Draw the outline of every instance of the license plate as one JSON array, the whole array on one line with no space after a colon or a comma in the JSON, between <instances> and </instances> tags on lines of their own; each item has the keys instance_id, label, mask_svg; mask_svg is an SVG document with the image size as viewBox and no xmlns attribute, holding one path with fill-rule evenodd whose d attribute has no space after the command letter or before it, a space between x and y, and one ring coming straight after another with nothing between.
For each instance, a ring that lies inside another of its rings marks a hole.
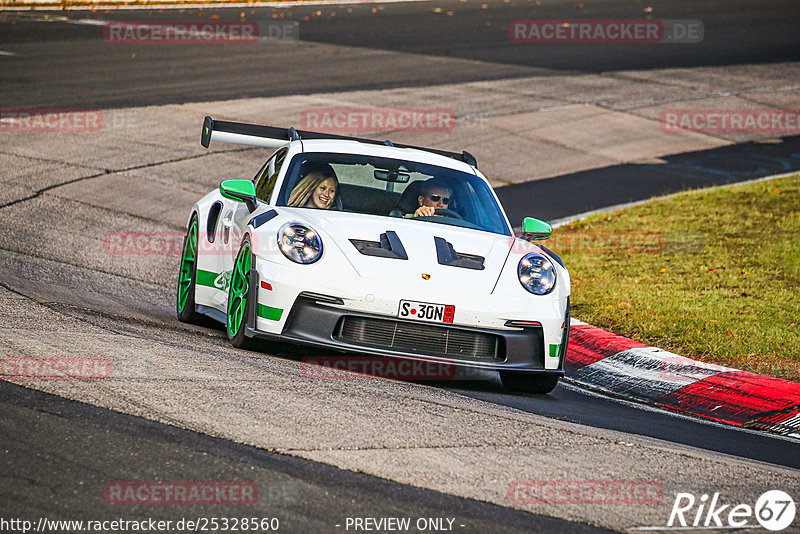
<instances>
[{"instance_id":1,"label":"license plate","mask_svg":"<svg viewBox=\"0 0 800 534\"><path fill-rule=\"evenodd\" d=\"M426 303L413 301L401 300L398 315L398 317L417 321L439 323L453 323L455 307L453 305L449 305Z\"/></svg>"}]
</instances>

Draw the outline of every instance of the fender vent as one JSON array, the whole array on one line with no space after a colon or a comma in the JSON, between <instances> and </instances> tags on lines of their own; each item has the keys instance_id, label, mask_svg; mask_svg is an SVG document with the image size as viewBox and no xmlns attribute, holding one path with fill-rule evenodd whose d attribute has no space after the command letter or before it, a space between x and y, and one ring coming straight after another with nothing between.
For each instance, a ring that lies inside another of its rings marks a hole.
<instances>
[{"instance_id":1,"label":"fender vent","mask_svg":"<svg viewBox=\"0 0 800 534\"><path fill-rule=\"evenodd\" d=\"M216 228L219 216L223 205L221 201L216 201L212 206L209 212L207 223L207 229L206 233L208 241L212 243L214 242L216 235Z\"/></svg>"},{"instance_id":2,"label":"fender vent","mask_svg":"<svg viewBox=\"0 0 800 534\"><path fill-rule=\"evenodd\" d=\"M408 256L397 234L393 231L388 231L380 235L379 241L375 241L351 239L349 240L361 254L372 256L407 260Z\"/></svg>"},{"instance_id":3,"label":"fender vent","mask_svg":"<svg viewBox=\"0 0 800 534\"><path fill-rule=\"evenodd\" d=\"M483 270L485 258L481 256L462 253L455 251L451 243L440 237L434 237L438 261L439 264L477 270Z\"/></svg>"}]
</instances>

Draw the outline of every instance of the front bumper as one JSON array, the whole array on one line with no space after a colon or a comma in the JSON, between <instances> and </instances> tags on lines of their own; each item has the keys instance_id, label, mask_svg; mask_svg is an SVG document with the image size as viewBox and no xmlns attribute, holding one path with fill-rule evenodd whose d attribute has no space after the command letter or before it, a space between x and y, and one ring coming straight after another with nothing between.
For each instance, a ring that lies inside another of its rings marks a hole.
<instances>
[{"instance_id":1,"label":"front bumper","mask_svg":"<svg viewBox=\"0 0 800 534\"><path fill-rule=\"evenodd\" d=\"M516 371L563 376L563 364L569 332L568 309L562 342L559 348L559 362L557 368L546 368L545 361L547 356L542 328L536 326L504 330L473 327L442 325L407 321L387 316L354 311L332 305L313 295L300 294L288 314L280 334L257 330L255 307L251 306L246 335L255 338L292 343L340 352L440 363L475 369ZM255 270L251 272L251 284L258 288L258 274Z\"/></svg>"}]
</instances>

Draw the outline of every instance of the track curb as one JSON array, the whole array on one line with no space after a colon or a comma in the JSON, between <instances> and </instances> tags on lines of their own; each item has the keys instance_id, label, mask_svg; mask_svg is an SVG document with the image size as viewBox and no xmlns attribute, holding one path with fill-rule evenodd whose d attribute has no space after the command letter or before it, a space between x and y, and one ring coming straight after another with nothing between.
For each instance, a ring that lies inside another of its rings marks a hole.
<instances>
[{"instance_id":1,"label":"track curb","mask_svg":"<svg viewBox=\"0 0 800 534\"><path fill-rule=\"evenodd\" d=\"M564 366L567 381L617 397L730 425L800 438L800 384L785 380L722 366L700 362L620 336L585 323L576 322L571 328L569 345Z\"/></svg>"}]
</instances>

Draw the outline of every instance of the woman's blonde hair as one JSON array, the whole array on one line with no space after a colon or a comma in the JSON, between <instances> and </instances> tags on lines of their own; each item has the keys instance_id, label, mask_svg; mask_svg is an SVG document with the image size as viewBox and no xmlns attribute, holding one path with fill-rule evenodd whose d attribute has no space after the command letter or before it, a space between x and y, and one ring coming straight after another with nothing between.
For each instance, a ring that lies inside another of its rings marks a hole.
<instances>
[{"instance_id":1,"label":"woman's blonde hair","mask_svg":"<svg viewBox=\"0 0 800 534\"><path fill-rule=\"evenodd\" d=\"M292 191L288 200L287 206L302 207L306 205L315 189L323 182L328 179L333 179L336 184L337 191L334 194L338 193L339 182L333 170L321 169L323 170L314 170L307 174Z\"/></svg>"}]
</instances>

